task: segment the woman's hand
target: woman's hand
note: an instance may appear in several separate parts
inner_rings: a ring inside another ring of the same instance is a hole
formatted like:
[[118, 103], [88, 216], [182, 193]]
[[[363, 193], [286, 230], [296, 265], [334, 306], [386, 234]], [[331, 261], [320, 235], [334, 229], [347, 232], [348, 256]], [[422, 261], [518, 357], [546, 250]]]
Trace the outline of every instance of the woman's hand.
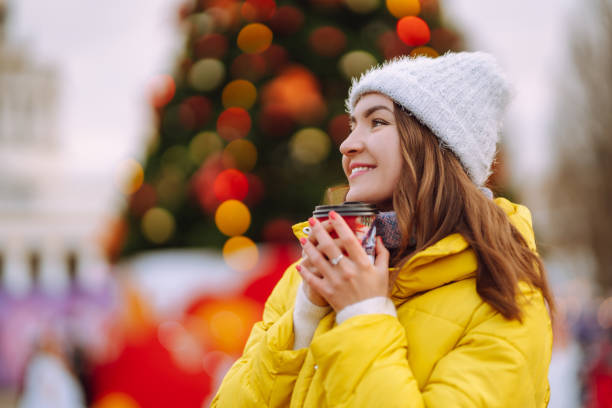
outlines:
[[[306, 295], [310, 302], [316, 305], [321, 307], [328, 306], [328, 301], [311, 288], [311, 286], [304, 280], [303, 288]], [[301, 275], [304, 267], [312, 273], [318, 276], [316, 269], [310, 262], [304, 251], [302, 251], [302, 256], [303, 260], [300, 264], [296, 265], [296, 268]]]
[[[329, 303], [337, 313], [347, 306], [369, 298], [388, 295], [389, 272], [388, 271], [389, 253], [378, 237], [376, 244], [376, 257], [373, 265], [368, 256], [353, 232], [340, 215], [332, 211], [329, 216], [329, 220], [322, 223], [313, 218], [309, 220], [312, 231], [308, 239], [301, 239], [302, 246], [308, 262], [303, 262], [299, 271], [307, 287]], [[336, 232], [338, 239], [332, 239], [327, 230]], [[332, 264], [330, 260], [339, 259], [336, 265]]]

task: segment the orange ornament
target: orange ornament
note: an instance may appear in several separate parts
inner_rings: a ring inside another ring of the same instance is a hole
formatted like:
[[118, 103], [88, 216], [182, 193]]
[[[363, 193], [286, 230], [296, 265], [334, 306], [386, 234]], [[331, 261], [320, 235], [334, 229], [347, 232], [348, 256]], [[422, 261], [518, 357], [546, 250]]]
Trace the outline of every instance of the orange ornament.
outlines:
[[397, 26], [397, 32], [400, 39], [406, 44], [413, 47], [421, 46], [428, 43], [431, 37], [431, 32], [426, 22], [421, 18], [414, 16], [408, 16], [399, 20]]

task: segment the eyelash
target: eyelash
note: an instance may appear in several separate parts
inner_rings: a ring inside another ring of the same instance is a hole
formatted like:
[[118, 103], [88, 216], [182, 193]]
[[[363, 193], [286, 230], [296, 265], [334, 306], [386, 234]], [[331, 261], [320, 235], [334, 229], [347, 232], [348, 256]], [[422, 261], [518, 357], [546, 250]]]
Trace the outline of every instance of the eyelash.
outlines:
[[[377, 125], [385, 125], [389, 124], [385, 121], [380, 119], [373, 119], [372, 121], [372, 125], [373, 127]], [[351, 133], [355, 128], [356, 126], [355, 124], [351, 124], [350, 129]]]

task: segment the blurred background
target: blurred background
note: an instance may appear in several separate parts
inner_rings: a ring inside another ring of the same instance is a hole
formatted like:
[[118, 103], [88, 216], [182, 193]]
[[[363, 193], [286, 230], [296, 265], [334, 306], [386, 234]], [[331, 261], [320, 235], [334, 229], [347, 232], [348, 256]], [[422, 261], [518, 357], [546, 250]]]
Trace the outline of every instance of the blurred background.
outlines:
[[349, 131], [343, 103], [352, 77], [379, 62], [401, 55], [438, 55], [451, 50], [480, 50], [494, 53], [516, 87], [491, 185], [495, 192], [530, 206], [540, 247], [559, 304], [550, 374], [551, 407], [612, 407], [612, 215], [608, 209], [612, 194], [612, 0], [554, 0], [501, 2], [474, 0], [111, 0], [0, 0], [0, 407], [207, 407], [221, 379], [241, 351], [253, 323], [260, 319], [264, 301], [287, 266], [300, 256], [290, 225], [306, 219], [315, 205], [332, 200], [343, 184], [338, 146]]

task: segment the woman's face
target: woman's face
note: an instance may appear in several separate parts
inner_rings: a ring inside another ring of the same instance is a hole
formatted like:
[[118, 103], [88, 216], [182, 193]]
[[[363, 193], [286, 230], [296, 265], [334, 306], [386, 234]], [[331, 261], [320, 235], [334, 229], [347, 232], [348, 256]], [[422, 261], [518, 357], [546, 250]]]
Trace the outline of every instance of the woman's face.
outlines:
[[346, 197], [346, 201], [361, 201], [376, 204], [383, 208], [389, 207], [392, 196], [400, 177], [402, 166], [400, 150], [399, 135], [394, 114], [394, 105], [391, 99], [379, 93], [370, 93], [361, 97], [354, 109], [354, 116], [350, 118], [352, 131], [341, 145], [343, 169], [348, 180], [350, 188]]

